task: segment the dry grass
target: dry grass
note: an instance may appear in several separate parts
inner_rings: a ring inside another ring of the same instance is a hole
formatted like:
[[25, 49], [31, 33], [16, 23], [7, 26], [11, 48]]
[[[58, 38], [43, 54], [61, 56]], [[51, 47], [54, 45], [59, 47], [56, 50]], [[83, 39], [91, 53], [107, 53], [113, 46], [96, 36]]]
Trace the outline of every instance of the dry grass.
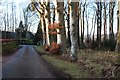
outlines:
[[41, 54], [44, 54], [49, 52], [46, 52], [43, 46], [34, 46], [34, 47], [37, 51], [38, 52]]
[[[87, 50], [79, 50], [78, 53], [78, 58], [77, 62], [73, 63], [72, 64], [69, 60], [69, 54], [59, 55], [46, 55], [44, 56], [45, 60], [49, 62], [55, 66], [62, 70], [66, 73], [72, 75], [70, 76], [75, 77], [84, 78], [82, 77], [91, 78], [99, 78], [103, 77], [102, 78], [106, 77], [109, 78], [113, 77], [113, 73], [112, 73], [114, 66], [115, 68], [114, 63], [115, 65], [118, 58], [118, 54], [114, 52], [106, 51], [94, 51], [89, 49]], [[69, 53], [69, 48], [68, 51]], [[74, 65], [76, 66], [73, 66]]]
[[[115, 62], [116, 64], [118, 54], [114, 52], [105, 51], [107, 52], [103, 51], [99, 51], [85, 50], [80, 50], [78, 54], [78, 62], [77, 60], [78, 64], [82, 64], [81, 63], [85, 65], [81, 65], [87, 68], [87, 70], [88, 68], [90, 72], [94, 72], [94, 77], [106, 77], [104, 76], [110, 77], [114, 77], [112, 75], [112, 71], [114, 67]], [[109, 68], [109, 72], [108, 70]]]
[[68, 74], [73, 78], [89, 78], [90, 76], [89, 72], [86, 71], [79, 68], [78, 64], [73, 63], [59, 59], [54, 56], [46, 55], [42, 55], [43, 59], [47, 61], [47, 62], [52, 64], [54, 66], [58, 68], [56, 69], [60, 69], [58, 70], [65, 72], [67, 74]]
[[2, 43], [2, 56], [8, 55], [12, 54], [10, 53], [14, 51], [18, 48], [19, 48], [18, 44], [15, 42], [9, 42], [7, 43]]

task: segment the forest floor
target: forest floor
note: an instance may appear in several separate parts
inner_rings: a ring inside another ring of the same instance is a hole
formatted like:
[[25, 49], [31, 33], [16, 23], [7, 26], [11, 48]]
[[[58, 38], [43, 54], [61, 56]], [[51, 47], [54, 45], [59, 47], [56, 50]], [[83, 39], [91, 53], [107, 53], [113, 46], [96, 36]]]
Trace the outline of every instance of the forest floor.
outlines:
[[[69, 54], [60, 55], [56, 55], [50, 54], [48, 52], [44, 51], [43, 47], [39, 46], [37, 46], [35, 47], [37, 51], [42, 53], [48, 53], [46, 54], [42, 55], [43, 59], [47, 61], [47, 62], [52, 64], [52, 65], [56, 67], [60, 70], [71, 76], [73, 78], [102, 78], [100, 77], [105, 78], [113, 78], [114, 75], [113, 70], [115, 68], [114, 63], [115, 65], [118, 57], [118, 54], [114, 52], [108, 51], [96, 51], [88, 49], [89, 50], [79, 50], [78, 56], [78, 60], [75, 62], [71, 62], [69, 58]], [[116, 74], [119, 74], [120, 72], [118, 73]], [[69, 53], [69, 50], [68, 51]]]

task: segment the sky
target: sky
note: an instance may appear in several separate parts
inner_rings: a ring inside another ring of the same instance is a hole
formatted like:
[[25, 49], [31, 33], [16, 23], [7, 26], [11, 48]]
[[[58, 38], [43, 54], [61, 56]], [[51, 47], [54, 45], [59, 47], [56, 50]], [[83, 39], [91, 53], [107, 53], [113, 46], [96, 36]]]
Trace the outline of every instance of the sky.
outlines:
[[[9, 16], [12, 12], [11, 3], [13, 2], [15, 7], [14, 10], [16, 15], [17, 21], [17, 26], [16, 27], [20, 26], [19, 25], [20, 20], [23, 20], [24, 23], [23, 13], [22, 13], [24, 8], [26, 8], [31, 1], [32, 0], [0, 0], [0, 4], [1, 2], [0, 7], [0, 17], [3, 18], [4, 16], [3, 17], [4, 13], [6, 13], [8, 11]], [[36, 33], [38, 24], [37, 25], [38, 21], [38, 19], [36, 23], [36, 24], [33, 25], [30, 29], [30, 30], [32, 33]], [[3, 27], [4, 23], [3, 19], [1, 20], [0, 21], [0, 29], [4, 30], [4, 25]], [[7, 6], [8, 4], [8, 8], [7, 10]]]
[[[0, 7], [0, 17], [2, 17], [3, 19], [4, 15], [3, 17], [4, 12], [9, 11], [7, 12], [11, 13], [11, 4], [9, 4], [13, 1], [15, 3], [16, 9], [15, 10], [17, 18], [17, 25], [18, 23], [17, 28], [21, 19], [22, 21], [23, 19], [23, 17], [22, 10], [27, 7], [27, 5], [32, 1], [30, 0], [0, 0], [0, 4], [1, 2]], [[117, 22], [116, 24], [117, 20], [117, 14], [116, 16], [117, 7], [116, 5], [114, 12], [115, 10], [114, 19], [114, 31], [116, 34], [117, 26]], [[33, 25], [30, 29], [31, 32], [36, 33], [38, 24], [38, 21], [40, 20], [36, 19], [36, 24]], [[93, 16], [92, 13], [93, 15], [93, 10], [89, 8], [88, 7], [88, 12], [92, 15], [88, 17], [92, 17]], [[1, 25], [4, 25], [2, 18], [0, 21], [0, 28], [4, 29], [5, 28]], [[90, 28], [88, 29], [91, 29], [92, 19], [89, 18], [89, 26]], [[87, 33], [87, 29], [85, 28], [85, 35]], [[10, 5], [7, 7], [9, 7], [7, 11], [7, 9], [6, 4]], [[109, 27], [109, 24], [107, 24], [107, 27]], [[107, 29], [107, 32], [109, 32], [109, 29]], [[94, 0], [90, 0], [91, 3], [91, 1], [95, 1]], [[86, 27], [86, 21], [85, 23], [85, 27]], [[103, 32], [103, 27], [102, 29], [102, 34]], [[90, 2], [89, 1], [89, 0], [86, 1]], [[92, 3], [91, 5], [93, 5]], [[107, 21], [109, 21], [108, 19]]]

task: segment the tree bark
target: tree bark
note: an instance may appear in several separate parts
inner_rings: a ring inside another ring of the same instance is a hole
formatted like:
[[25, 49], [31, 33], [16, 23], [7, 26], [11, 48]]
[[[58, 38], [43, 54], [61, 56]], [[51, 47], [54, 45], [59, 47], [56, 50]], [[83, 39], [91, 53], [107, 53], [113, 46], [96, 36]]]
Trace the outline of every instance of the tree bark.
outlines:
[[[117, 42], [115, 51], [118, 53], [120, 52], [120, 24], [118, 25], [119, 29], [117, 36]], [[118, 10], [119, 8], [118, 12], [119, 22], [120, 20], [120, 0], [118, 3]], [[119, 56], [119, 55], [118, 54], [118, 56]]]
[[107, 38], [107, 21], [106, 8], [106, 0], [104, 0], [104, 44]]
[[[55, 10], [55, 19], [56, 23], [59, 23], [59, 17], [60, 15], [58, 11], [58, 1], [56, 0], [54, 0]], [[57, 44], [61, 44], [62, 43], [61, 39], [61, 35], [62, 34], [57, 34]], [[57, 30], [57, 33], [60, 33], [60, 30], [59, 29], [55, 29]]]
[[89, 47], [89, 23], [88, 22], [89, 18], [89, 14], [87, 13], [87, 9], [86, 12], [86, 16], [87, 28], [87, 47]]
[[114, 11], [115, 2], [114, 2], [111, 0], [109, 4], [109, 38], [110, 40], [114, 39], [113, 24]]
[[84, 20], [85, 8], [85, 4], [83, 8], [83, 13], [82, 18], [83, 16], [82, 27], [81, 25], [82, 29], [81, 34], [82, 32], [81, 37], [81, 45], [84, 46], [84, 29], [85, 31], [84, 26]]
[[66, 48], [66, 35], [65, 26], [64, 22], [65, 24], [64, 20], [64, 16], [63, 12], [64, 8], [64, 1], [60, 1], [60, 2], [57, 0], [55, 0], [54, 5], [55, 3], [55, 17], [56, 15], [55, 19], [56, 17], [56, 22], [60, 24], [58, 25], [63, 28], [59, 29], [57, 29], [58, 34], [57, 35], [57, 44], [60, 44], [61, 46], [61, 53], [67, 53]]
[[70, 32], [71, 46], [71, 52], [70, 56], [72, 61], [76, 61], [77, 59], [77, 55], [78, 45], [77, 44], [78, 40], [77, 42], [78, 38], [77, 40], [78, 36], [77, 37], [78, 29], [77, 31], [78, 27], [78, 22], [77, 17], [78, 11], [77, 13], [79, 2], [70, 2]]
[[78, 37], [78, 49], [80, 49], [80, 32], [81, 20], [82, 22], [81, 17], [81, 5], [77, 5], [80, 7], [78, 11], [78, 35], [77, 33]]
[[46, 37], [45, 32], [45, 28], [44, 19], [44, 15], [40, 15], [41, 19], [40, 17], [41, 24], [41, 26], [43, 37], [43, 42], [42, 40], [43, 44], [42, 43], [43, 47], [46, 43], [46, 39], [45, 35]]
[[[53, 42], [57, 42], [57, 35], [54, 35], [50, 34], [50, 38], [51, 44]], [[53, 13], [52, 11], [53, 17], [51, 23], [52, 24], [54, 24], [55, 20], [55, 8], [53, 3]], [[54, 31], [56, 31], [55, 29]]]
[[60, 2], [58, 2], [58, 10], [59, 16], [60, 26], [62, 26], [62, 28], [60, 30], [62, 43], [61, 44], [62, 47], [61, 48], [62, 53], [67, 53], [66, 46], [66, 35], [65, 26], [64, 22], [65, 24], [64, 20], [64, 16], [63, 12], [64, 8], [64, 1]]
[[70, 14], [69, 16], [70, 6], [69, 8], [70, 5], [68, 3], [68, 15], [67, 13], [68, 18], [67, 22], [68, 30], [67, 34], [68, 36], [68, 47], [72, 46], [71, 45], [70, 38]]
[[[45, 26], [44, 13], [44, 9], [45, 8], [41, 7], [41, 11], [37, 8], [33, 0], [32, 1], [32, 6], [35, 10], [36, 9], [40, 16], [41, 25], [42, 29], [43, 37], [43, 47], [46, 43], [46, 37], [45, 30]], [[43, 5], [43, 2], [38, 2], [41, 4], [42, 3]]]
[[44, 16], [46, 29], [46, 45], [50, 45], [49, 32], [48, 25], [49, 27], [50, 22], [49, 17], [50, 19], [49, 14], [50, 14], [49, 11], [50, 7], [47, 5], [49, 5], [48, 0], [47, 0], [45, 6], [46, 4], [45, 11], [45, 15]]
[[97, 14], [97, 40], [98, 50], [100, 48], [101, 42], [101, 33], [102, 21], [101, 17], [102, 15], [101, 16], [102, 12], [102, 7], [101, 2], [97, 2], [97, 9], [98, 7]]

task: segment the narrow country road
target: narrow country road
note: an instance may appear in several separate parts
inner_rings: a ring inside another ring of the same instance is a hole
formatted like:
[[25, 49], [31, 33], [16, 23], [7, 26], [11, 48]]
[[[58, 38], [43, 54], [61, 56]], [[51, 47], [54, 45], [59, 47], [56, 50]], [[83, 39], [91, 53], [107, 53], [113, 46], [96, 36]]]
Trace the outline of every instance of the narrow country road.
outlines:
[[21, 49], [19, 49], [16, 53], [12, 58], [13, 59], [11, 59], [2, 65], [2, 77], [5, 78], [55, 78], [55, 77], [51, 72], [50, 74], [49, 69], [47, 65], [36, 52], [33, 47], [28, 45], [24, 45]]

